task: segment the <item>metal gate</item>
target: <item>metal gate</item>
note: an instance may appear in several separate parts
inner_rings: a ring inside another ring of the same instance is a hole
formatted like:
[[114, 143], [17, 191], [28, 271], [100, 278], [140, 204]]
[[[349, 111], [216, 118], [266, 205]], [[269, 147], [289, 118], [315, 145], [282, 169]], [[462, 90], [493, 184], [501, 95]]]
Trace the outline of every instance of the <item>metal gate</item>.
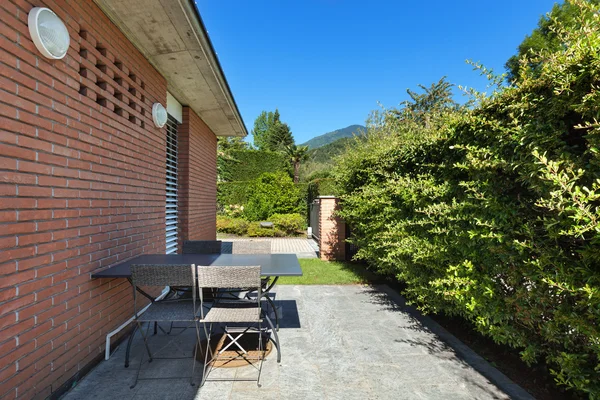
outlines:
[[319, 228], [320, 203], [320, 199], [316, 199], [310, 204], [309, 221], [309, 225], [312, 229], [312, 235], [318, 244], [320, 235]]

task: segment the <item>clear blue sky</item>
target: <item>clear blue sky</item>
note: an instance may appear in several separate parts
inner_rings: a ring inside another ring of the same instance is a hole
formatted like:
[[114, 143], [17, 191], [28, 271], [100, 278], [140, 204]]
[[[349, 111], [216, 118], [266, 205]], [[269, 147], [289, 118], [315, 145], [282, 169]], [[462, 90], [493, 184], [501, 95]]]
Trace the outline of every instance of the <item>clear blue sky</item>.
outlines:
[[370, 111], [377, 108], [378, 101], [388, 107], [396, 105], [407, 98], [406, 89], [435, 82], [445, 75], [451, 83], [485, 90], [486, 81], [465, 62], [466, 58], [478, 61], [500, 73], [504, 72], [504, 64], [525, 36], [535, 28], [541, 15], [551, 10], [555, 0], [507, 0], [499, 1], [463, 0], [454, 1], [348, 0], [279, 0], [235, 1], [197, 0], [197, 5], [219, 58], [249, 133], [260, 111], [279, 109], [283, 120], [289, 124], [298, 144], [315, 136], [353, 124], [363, 124]]

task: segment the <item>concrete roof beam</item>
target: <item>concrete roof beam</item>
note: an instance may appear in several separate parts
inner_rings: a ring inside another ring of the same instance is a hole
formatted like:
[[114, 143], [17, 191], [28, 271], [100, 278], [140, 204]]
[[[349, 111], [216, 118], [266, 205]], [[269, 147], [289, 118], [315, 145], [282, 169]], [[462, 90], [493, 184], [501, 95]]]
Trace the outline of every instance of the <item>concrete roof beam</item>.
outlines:
[[168, 89], [179, 102], [193, 109], [217, 136], [246, 136], [247, 132], [241, 116], [202, 21], [193, 3], [189, 0], [94, 0], [105, 13], [164, 77], [167, 81]]

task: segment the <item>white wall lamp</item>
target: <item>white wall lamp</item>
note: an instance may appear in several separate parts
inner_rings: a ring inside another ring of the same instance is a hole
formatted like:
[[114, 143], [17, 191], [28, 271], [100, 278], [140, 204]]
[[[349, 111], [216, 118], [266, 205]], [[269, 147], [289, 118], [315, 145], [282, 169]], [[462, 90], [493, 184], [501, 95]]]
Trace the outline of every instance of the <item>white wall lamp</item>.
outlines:
[[167, 115], [167, 111], [163, 105], [159, 103], [154, 103], [152, 109], [152, 115], [153, 121], [156, 126], [156, 127], [160, 128], [164, 127], [167, 121], [168, 116]]
[[47, 8], [43, 7], [35, 7], [28, 13], [28, 26], [31, 37], [36, 47], [46, 58], [55, 59], [62, 59], [66, 54], [69, 47], [70, 41], [68, 30], [63, 22], [54, 12]]

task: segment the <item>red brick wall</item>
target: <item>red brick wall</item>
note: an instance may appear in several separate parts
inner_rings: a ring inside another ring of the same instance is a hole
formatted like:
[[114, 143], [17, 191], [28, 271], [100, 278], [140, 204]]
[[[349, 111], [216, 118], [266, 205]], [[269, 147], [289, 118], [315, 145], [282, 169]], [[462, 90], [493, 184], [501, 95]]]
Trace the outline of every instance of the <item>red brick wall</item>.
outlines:
[[[91, 280], [91, 272], [139, 254], [164, 252], [165, 154], [165, 129], [155, 129], [151, 119], [151, 107], [154, 102], [166, 103], [166, 82], [92, 1], [42, 1], [2, 0], [0, 8], [0, 398], [46, 397], [103, 351], [105, 335], [132, 315], [131, 289], [126, 280]], [[39, 53], [30, 39], [27, 26], [27, 14], [34, 5], [48, 5], [67, 25], [72, 39], [67, 57], [51, 62]], [[205, 167], [215, 159], [200, 146], [214, 146], [214, 139], [201, 136], [207, 128], [192, 118], [192, 156], [199, 158], [190, 169], [192, 174], [207, 174], [202, 179], [212, 182], [214, 173]], [[210, 230], [200, 230], [197, 224], [214, 224], [209, 216], [194, 215], [188, 224], [194, 235], [209, 235]], [[207, 205], [213, 197], [196, 196], [200, 188], [201, 179], [190, 188], [191, 201]]]
[[183, 107], [183, 122], [178, 128], [178, 192], [180, 217], [179, 222], [179, 230], [180, 246], [183, 240], [214, 240], [216, 236], [216, 216], [217, 170], [216, 166], [217, 148], [216, 136], [196, 114], [188, 107]]
[[319, 224], [319, 242], [320, 258], [324, 260], [345, 260], [345, 224], [343, 220], [336, 216], [335, 212], [338, 208], [339, 204], [339, 199], [332, 197], [319, 197], [320, 201]]

